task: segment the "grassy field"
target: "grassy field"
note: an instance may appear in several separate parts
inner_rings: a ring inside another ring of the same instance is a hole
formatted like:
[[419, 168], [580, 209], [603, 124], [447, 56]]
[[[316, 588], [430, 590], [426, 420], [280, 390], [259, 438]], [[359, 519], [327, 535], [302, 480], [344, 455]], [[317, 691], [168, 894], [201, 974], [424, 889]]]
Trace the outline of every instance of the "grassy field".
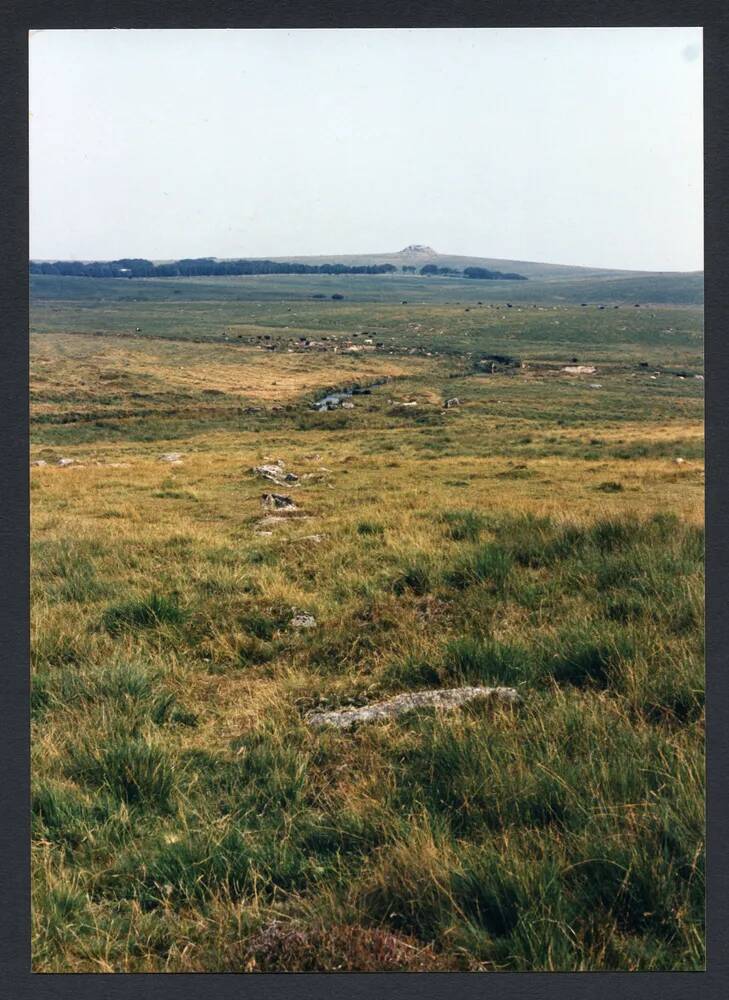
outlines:
[[[133, 282], [53, 278], [35, 280], [31, 314], [32, 461], [32, 551], [33, 963], [35, 971], [656, 970], [703, 968], [703, 406], [701, 310], [685, 303], [604, 309], [543, 299], [487, 303], [482, 283], [415, 279], [233, 279]], [[475, 704], [447, 714], [427, 710], [349, 731], [312, 729], [307, 712], [363, 704], [403, 692], [464, 684], [512, 685], [521, 697], [514, 707]], [[373, 385], [346, 410], [315, 412], [309, 404], [331, 387]], [[299, 482], [278, 488], [250, 472], [264, 460], [282, 460]], [[291, 495], [299, 510], [275, 520], [260, 501], [269, 489]], [[478, 360], [489, 352], [517, 356], [525, 366], [488, 374]], [[347, 292], [343, 301], [310, 299], [334, 281]], [[561, 370], [576, 359], [596, 372], [573, 376]], [[315, 627], [296, 628], [299, 613], [313, 615]], [[324, 342], [321, 350], [304, 349], [300, 337]], [[425, 283], [432, 300], [410, 301]], [[182, 453], [178, 465], [159, 460], [168, 452]], [[348, 353], [369, 338], [374, 350]]]

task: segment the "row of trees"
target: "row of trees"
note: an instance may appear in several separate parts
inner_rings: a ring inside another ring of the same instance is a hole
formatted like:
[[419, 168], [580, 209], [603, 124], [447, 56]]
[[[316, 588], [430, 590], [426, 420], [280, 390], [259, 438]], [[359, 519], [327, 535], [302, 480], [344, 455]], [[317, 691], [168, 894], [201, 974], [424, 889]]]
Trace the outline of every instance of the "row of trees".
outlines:
[[[367, 265], [324, 264], [316, 265], [294, 262], [276, 262], [268, 260], [243, 260], [217, 261], [213, 258], [182, 259], [171, 263], [157, 264], [145, 259], [129, 258], [111, 261], [86, 263], [77, 261], [30, 262], [30, 273], [37, 274], [114, 278], [215, 276], [234, 275], [288, 274], [328, 274], [332, 275], [355, 274], [383, 274], [395, 272], [397, 268], [391, 264]], [[421, 268], [419, 274], [427, 276], [461, 276], [474, 279], [526, 280], [523, 275], [489, 270], [481, 267], [467, 267], [462, 272], [453, 268], [427, 264]], [[403, 273], [415, 273], [415, 266], [402, 266]]]
[[447, 267], [439, 267], [433, 264], [429, 264], [422, 267], [420, 271], [420, 275], [438, 275], [442, 276], [457, 275], [472, 279], [528, 280], [524, 276], [517, 273], [493, 271], [482, 267], [467, 267], [462, 272], [456, 269]]
[[249, 260], [217, 261], [212, 258], [184, 259], [169, 263], [157, 264], [145, 259], [121, 259], [113, 261], [84, 263], [76, 261], [30, 262], [30, 273], [71, 276], [136, 278], [141, 277], [176, 277], [274, 274], [380, 274], [395, 272], [397, 268], [390, 264], [353, 266], [338, 264], [313, 265], [294, 262], [276, 262], [268, 260]]

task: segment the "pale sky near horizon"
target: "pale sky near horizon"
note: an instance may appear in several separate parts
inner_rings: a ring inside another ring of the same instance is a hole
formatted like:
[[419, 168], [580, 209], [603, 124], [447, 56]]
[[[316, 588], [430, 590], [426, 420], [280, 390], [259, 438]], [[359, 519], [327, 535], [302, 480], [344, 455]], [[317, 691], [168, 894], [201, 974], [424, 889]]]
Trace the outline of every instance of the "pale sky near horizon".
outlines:
[[632, 269], [699, 270], [703, 265], [702, 39], [700, 28], [611, 28], [597, 29], [57, 30], [30, 33], [31, 257], [42, 259], [245, 257], [389, 252], [422, 242], [442, 253]]

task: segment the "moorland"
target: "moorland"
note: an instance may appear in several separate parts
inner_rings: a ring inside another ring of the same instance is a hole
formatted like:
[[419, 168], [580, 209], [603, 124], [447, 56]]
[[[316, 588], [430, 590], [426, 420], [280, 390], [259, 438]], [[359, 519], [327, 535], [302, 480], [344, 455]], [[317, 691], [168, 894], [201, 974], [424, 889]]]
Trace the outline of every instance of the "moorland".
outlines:
[[[703, 339], [700, 276], [570, 273], [507, 282], [413, 275], [279, 275], [121, 280], [31, 275], [33, 965], [36, 971], [698, 970], [704, 966], [703, 797]], [[428, 709], [348, 730], [313, 728], [309, 713], [368, 704], [400, 694], [463, 685], [509, 686], [519, 694], [514, 705], [478, 701], [448, 713]], [[329, 392], [356, 387], [346, 407], [314, 408]], [[289, 497], [294, 508], [269, 509], [271, 491]], [[252, 470], [280, 463], [276, 485]]]

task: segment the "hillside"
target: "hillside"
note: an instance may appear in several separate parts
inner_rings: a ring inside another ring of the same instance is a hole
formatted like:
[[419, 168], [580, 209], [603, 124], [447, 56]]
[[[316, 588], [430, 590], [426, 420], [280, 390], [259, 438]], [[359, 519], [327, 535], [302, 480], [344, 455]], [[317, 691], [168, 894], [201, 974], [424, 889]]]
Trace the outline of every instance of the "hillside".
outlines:
[[270, 260], [317, 264], [375, 265], [390, 264], [398, 267], [409, 266], [421, 267], [431, 263], [439, 266], [456, 268], [461, 270], [466, 267], [482, 267], [492, 270], [520, 273], [531, 279], [547, 280], [552, 279], [605, 278], [631, 278], [662, 276], [679, 277], [696, 276], [702, 272], [661, 272], [621, 270], [528, 261], [440, 253], [428, 246], [412, 244], [402, 250], [394, 252], [346, 255], [330, 255], [271, 257]]

